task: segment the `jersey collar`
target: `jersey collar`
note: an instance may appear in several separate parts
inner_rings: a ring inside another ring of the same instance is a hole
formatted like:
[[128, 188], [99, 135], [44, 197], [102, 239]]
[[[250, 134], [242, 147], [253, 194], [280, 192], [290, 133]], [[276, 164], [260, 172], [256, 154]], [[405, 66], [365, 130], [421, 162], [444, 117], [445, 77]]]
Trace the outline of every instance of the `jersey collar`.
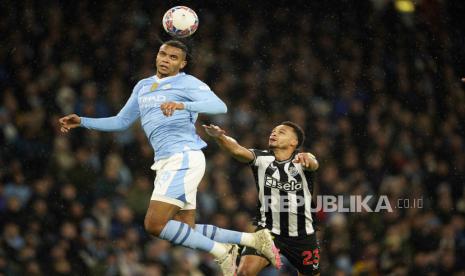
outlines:
[[185, 73], [183, 72], [179, 72], [178, 74], [171, 76], [170, 76], [163, 78], [158, 78], [158, 76], [156, 74], [153, 76], [157, 82], [161, 83], [162, 82], [169, 80], [178, 76], [185, 75]]
[[294, 151], [288, 159], [280, 161], [277, 160], [275, 155], [273, 151], [274, 150], [269, 150], [273, 155], [275, 158], [275, 162], [279, 163], [280, 164], [286, 163], [294, 159], [296, 154], [298, 153], [298, 151]]

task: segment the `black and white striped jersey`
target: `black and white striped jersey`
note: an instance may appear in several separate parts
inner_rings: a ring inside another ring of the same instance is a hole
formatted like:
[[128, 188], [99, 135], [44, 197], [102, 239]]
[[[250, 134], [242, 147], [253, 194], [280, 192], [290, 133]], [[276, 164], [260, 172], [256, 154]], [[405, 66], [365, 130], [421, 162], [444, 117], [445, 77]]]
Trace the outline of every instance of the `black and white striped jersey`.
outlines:
[[270, 229], [273, 234], [292, 237], [300, 237], [312, 234], [314, 233], [313, 222], [311, 211], [312, 194], [313, 188], [312, 176], [313, 172], [303, 169], [302, 164], [292, 162], [296, 153], [292, 155], [290, 159], [282, 161], [277, 161], [272, 151], [266, 150], [249, 149], [254, 153], [254, 159], [250, 164], [254, 175], [259, 196], [259, 203], [257, 208], [256, 219], [257, 225]]

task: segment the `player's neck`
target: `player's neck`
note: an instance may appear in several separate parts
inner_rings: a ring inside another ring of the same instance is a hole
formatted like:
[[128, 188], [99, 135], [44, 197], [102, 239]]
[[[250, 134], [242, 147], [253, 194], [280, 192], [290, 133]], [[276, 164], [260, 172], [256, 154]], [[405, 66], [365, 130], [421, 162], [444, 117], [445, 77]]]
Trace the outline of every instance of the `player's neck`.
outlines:
[[282, 161], [287, 160], [291, 158], [294, 151], [291, 149], [282, 149], [274, 148], [273, 151], [275, 158], [278, 161]]
[[156, 75], [158, 79], [162, 79], [170, 76], [166, 74], [162, 74], [158, 73]]
[[157, 71], [156, 75], [158, 79], [162, 79], [168, 77], [176, 76], [176, 75], [180, 73], [178, 72], [177, 72], [173, 74], [170, 75], [166, 74], [162, 74], [158, 72]]

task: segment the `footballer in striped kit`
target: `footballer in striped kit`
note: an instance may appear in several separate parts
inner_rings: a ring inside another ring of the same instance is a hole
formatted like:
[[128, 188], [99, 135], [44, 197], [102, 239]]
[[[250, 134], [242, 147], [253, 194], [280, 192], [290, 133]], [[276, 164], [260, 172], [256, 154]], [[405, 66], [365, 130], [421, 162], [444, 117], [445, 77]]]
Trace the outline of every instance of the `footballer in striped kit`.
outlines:
[[[226, 135], [224, 130], [214, 125], [204, 126], [207, 133], [214, 138], [219, 145], [238, 161], [249, 164], [253, 172], [258, 192], [258, 205], [256, 219], [257, 231], [264, 229], [269, 229], [274, 237], [274, 244], [280, 251], [298, 271], [300, 275], [319, 275], [320, 271], [319, 263], [320, 249], [316, 237], [311, 210], [313, 183], [312, 176], [318, 165], [316, 158], [310, 153], [297, 151], [304, 141], [304, 132], [298, 125], [292, 122], [286, 121], [275, 127], [272, 131], [268, 142], [269, 148], [265, 150], [248, 149], [238, 144], [236, 140]], [[252, 248], [246, 246], [243, 251], [237, 275], [256, 275], [269, 264], [269, 260]]]

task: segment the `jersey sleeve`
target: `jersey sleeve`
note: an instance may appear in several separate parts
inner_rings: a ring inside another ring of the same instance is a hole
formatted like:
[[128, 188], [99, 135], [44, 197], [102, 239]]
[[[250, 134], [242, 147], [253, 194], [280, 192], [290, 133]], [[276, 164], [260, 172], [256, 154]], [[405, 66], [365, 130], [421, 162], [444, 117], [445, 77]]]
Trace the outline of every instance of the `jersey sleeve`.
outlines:
[[183, 102], [185, 109], [189, 111], [200, 113], [214, 114], [227, 113], [227, 107], [225, 103], [210, 89], [208, 85], [196, 79], [190, 82], [187, 96], [190, 101]]
[[134, 123], [134, 121], [140, 117], [140, 112], [137, 99], [139, 91], [142, 86], [139, 82], [134, 88], [132, 93], [130, 97], [124, 106], [116, 116], [109, 117], [105, 118], [95, 118], [81, 117], [81, 126], [90, 129], [98, 130], [103, 131], [119, 131], [124, 130]]
[[264, 156], [269, 155], [268, 151], [255, 149], [249, 149], [247, 150], [251, 151], [254, 157], [254, 159], [249, 162], [249, 165], [252, 166], [259, 166], [259, 158], [260, 156]]

